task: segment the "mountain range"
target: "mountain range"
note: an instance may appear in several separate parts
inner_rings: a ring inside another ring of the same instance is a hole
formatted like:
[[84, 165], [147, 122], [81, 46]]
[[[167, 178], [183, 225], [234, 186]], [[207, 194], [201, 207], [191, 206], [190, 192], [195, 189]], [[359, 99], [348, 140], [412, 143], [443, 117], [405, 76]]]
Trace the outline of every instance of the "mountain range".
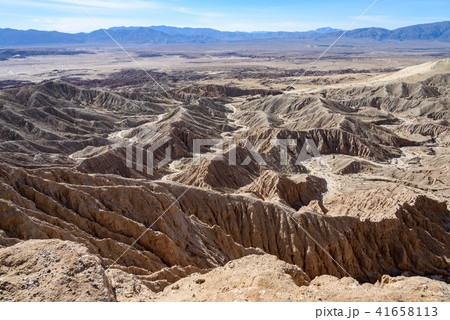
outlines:
[[[207, 28], [182, 28], [166, 26], [152, 26], [148, 27], [114, 27], [107, 29], [108, 33], [121, 44], [132, 45], [191, 44], [233, 41], [240, 41], [274, 39], [308, 39], [335, 38], [341, 35], [342, 30], [326, 27], [311, 31], [297, 32], [235, 32], [223, 31]], [[86, 33], [64, 33], [56, 31], [22, 30], [3, 28], [0, 32], [0, 46], [66, 45], [110, 44], [112, 39], [101, 29]], [[344, 37], [351, 39], [364, 39], [381, 41], [388, 40], [428, 40], [450, 42], [450, 21], [439, 22], [409, 26], [391, 30], [376, 27], [355, 29], [347, 32]]]

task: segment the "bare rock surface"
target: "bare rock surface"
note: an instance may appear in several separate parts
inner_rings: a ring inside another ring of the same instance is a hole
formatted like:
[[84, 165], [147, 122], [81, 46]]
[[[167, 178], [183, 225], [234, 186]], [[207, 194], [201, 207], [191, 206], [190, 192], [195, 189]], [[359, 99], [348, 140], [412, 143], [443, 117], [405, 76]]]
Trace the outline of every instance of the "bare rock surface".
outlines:
[[169, 286], [162, 292], [157, 294], [154, 301], [264, 301], [268, 302], [279, 301], [309, 301], [313, 302], [342, 301], [387, 301], [391, 302], [402, 301], [450, 301], [450, 286], [444, 282], [421, 277], [407, 277], [401, 276], [395, 277], [383, 276], [381, 280], [374, 284], [360, 284], [352, 278], [346, 277], [339, 279], [335, 277], [326, 275], [317, 277], [311, 281], [299, 268], [281, 261], [274, 256], [266, 255], [258, 256], [252, 255], [228, 263], [224, 266], [203, 275], [194, 274]]
[[[240, 88], [230, 85], [188, 85], [183, 81], [166, 95], [143, 84], [87, 88], [58, 79], [0, 91], [0, 295], [5, 300], [125, 301], [184, 300], [319, 301], [367, 299], [367, 295], [353, 293], [366, 290], [378, 300], [448, 300], [448, 283], [450, 279], [450, 196], [449, 81], [448, 58], [370, 79], [322, 85], [306, 85], [281, 95], [277, 90]], [[149, 158], [142, 154], [142, 168], [137, 165], [138, 147], [147, 149], [156, 144], [162, 144], [153, 154], [156, 164], [163, 160], [166, 149], [171, 151], [170, 163], [147, 172]], [[223, 143], [201, 146], [199, 161], [195, 161], [194, 139], [218, 139]], [[276, 139], [289, 139], [296, 143], [286, 148], [287, 159], [285, 164]], [[127, 161], [127, 151], [131, 145], [132, 166]], [[258, 162], [253, 151], [249, 144], [257, 147]], [[311, 146], [304, 148], [312, 140], [319, 154]], [[227, 160], [235, 154], [235, 165]]]
[[156, 301], [284, 301], [289, 297], [294, 295], [300, 286], [307, 286], [311, 280], [300, 268], [282, 261], [271, 255], [250, 255], [237, 260], [232, 261], [203, 275], [194, 274], [167, 287], [160, 293], [156, 296]]
[[217, 267], [206, 273], [193, 273], [165, 287], [163, 291], [155, 292], [135, 276], [116, 268], [104, 269], [96, 256], [89, 253], [86, 247], [70, 241], [50, 240], [28, 240], [7, 248], [0, 249], [0, 301], [146, 301], [150, 302], [169, 301], [388, 301], [450, 301], [450, 286], [444, 282], [422, 277], [389, 276], [385, 275], [374, 284], [359, 284], [356, 280], [346, 277], [340, 279], [326, 275], [317, 277], [313, 280], [297, 266], [281, 261], [275, 256], [266, 254], [246, 256], [229, 262], [222, 267]]
[[0, 249], [0, 301], [116, 301], [111, 284], [106, 275], [98, 257], [89, 253], [85, 247], [73, 242], [56, 240], [31, 240], [22, 242], [10, 247]]

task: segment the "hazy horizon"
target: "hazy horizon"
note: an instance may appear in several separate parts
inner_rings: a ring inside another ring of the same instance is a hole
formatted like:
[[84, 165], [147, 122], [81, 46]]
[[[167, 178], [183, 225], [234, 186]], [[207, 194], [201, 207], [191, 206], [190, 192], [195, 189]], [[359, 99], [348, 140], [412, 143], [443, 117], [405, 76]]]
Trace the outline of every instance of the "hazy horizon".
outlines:
[[[163, 24], [159, 25], [131, 25], [127, 26], [123, 25], [112, 26], [104, 29], [106, 30], [114, 28], [153, 28], [162, 27], [196, 29], [210, 29], [222, 32], [236, 32], [253, 33], [276, 32], [306, 32], [329, 28], [337, 30], [343, 31], [343, 29], [327, 25], [313, 29], [303, 30], [258, 30], [250, 31], [238, 30], [232, 31], [224, 30], [208, 27], [177, 26], [171, 25], [166, 25]], [[25, 31], [34, 30], [39, 31], [58, 32], [71, 34], [84, 33], [89, 33], [94, 31], [101, 30], [101, 28], [94, 29], [91, 31], [83, 31], [69, 32], [57, 30], [47, 30], [32, 28], [25, 29], [5, 27], [0, 27], [0, 29], [11, 29]], [[368, 27], [351, 28], [350, 30], [353, 30], [363, 28], [381, 28], [389, 30], [394, 30], [400, 28], [412, 26], [420, 24], [415, 24], [413, 25], [408, 25], [400, 26], [397, 28], [387, 28], [370, 26]], [[425, 23], [421, 23], [420, 25], [424, 24], [441, 23], [446, 22], [450, 20], [444, 20], [442, 21], [434, 21]]]
[[[24, 30], [32, 29], [46, 31], [55, 31], [71, 33], [90, 32], [99, 29], [99, 25], [104, 28], [123, 26], [166, 26], [200, 28], [210, 28], [222, 31], [239, 31], [248, 32], [271, 31], [308, 31], [324, 27], [346, 29], [373, 1], [344, 0], [338, 3], [328, 0], [312, 3], [305, 1], [286, 1], [279, 5], [274, 6], [272, 1], [228, 1], [224, 3], [179, 0], [159, 1], [134, 0], [126, 1], [120, 0], [110, 1], [98, 0], [94, 1], [78, 0], [45, 0], [37, 1], [21, 0], [17, 1], [3, 0], [0, 27]], [[447, 1], [435, 0], [425, 2], [421, 1], [405, 1], [379, 0], [370, 9], [352, 28], [376, 27], [394, 29], [405, 26], [450, 20], [449, 14], [450, 5]]]

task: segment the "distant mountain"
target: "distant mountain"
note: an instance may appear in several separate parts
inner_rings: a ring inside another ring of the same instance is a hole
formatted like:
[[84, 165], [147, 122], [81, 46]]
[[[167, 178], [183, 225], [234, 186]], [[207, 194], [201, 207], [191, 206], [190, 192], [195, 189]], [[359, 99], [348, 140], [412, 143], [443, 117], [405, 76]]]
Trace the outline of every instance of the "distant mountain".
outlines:
[[[166, 26], [153, 26], [149, 27], [114, 27], [107, 30], [109, 34], [121, 44], [128, 45], [145, 44], [149, 45], [166, 44], [184, 44], [207, 43], [229, 41], [261, 40], [268, 39], [316, 39], [330, 37], [337, 37], [341, 34], [342, 30], [326, 27], [304, 32], [233, 32], [223, 31], [207, 28], [182, 28]], [[113, 40], [102, 30], [98, 30], [88, 33], [79, 33], [73, 34], [54, 31], [18, 30], [6, 28], [0, 30], [0, 46], [4, 47], [13, 46], [56, 45], [95, 45], [111, 44]], [[390, 40], [421, 40], [450, 41], [450, 21], [410, 26], [391, 30], [380, 28], [364, 28], [352, 30], [346, 33], [345, 37], [353, 39]]]
[[[450, 21], [445, 21], [436, 23], [422, 24], [399, 28], [394, 30], [390, 30], [381, 28], [363, 28], [352, 30], [346, 33], [345, 37], [350, 38], [359, 38], [379, 40], [401, 40], [399, 41], [408, 40], [433, 40], [449, 42], [450, 40]], [[328, 33], [329, 36], [338, 36], [340, 32], [334, 32], [332, 33]]]
[[315, 30], [314, 31], [321, 34], [332, 32], [339, 31], [344, 31], [340, 29], [337, 29], [329, 27], [322, 27], [324, 28], [319, 28]]
[[437, 39], [445, 41], [450, 41], [450, 21], [446, 21], [446, 22], [427, 24], [418, 25], [396, 29], [397, 30], [393, 30], [389, 36], [390, 39], [403, 40], [421, 39], [425, 40], [430, 39]]

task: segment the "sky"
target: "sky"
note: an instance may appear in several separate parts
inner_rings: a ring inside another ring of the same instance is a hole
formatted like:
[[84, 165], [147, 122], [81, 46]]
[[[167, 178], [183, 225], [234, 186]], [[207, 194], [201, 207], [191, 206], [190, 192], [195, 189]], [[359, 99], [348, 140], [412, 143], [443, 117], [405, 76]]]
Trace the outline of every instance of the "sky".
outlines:
[[[327, 26], [343, 29], [348, 28], [354, 21], [374, 0], [299, 0], [295, 1], [239, 0], [215, 1], [185, 0], [16, 0], [0, 0], [0, 28], [51, 30], [74, 33], [79, 32], [88, 32], [99, 29], [99, 25], [104, 28], [116, 26], [146, 26], [165, 25], [181, 27], [205, 27], [228, 31], [305, 31]], [[351, 29], [374, 26], [391, 29], [416, 24], [450, 20], [450, 0], [379, 0]]]

